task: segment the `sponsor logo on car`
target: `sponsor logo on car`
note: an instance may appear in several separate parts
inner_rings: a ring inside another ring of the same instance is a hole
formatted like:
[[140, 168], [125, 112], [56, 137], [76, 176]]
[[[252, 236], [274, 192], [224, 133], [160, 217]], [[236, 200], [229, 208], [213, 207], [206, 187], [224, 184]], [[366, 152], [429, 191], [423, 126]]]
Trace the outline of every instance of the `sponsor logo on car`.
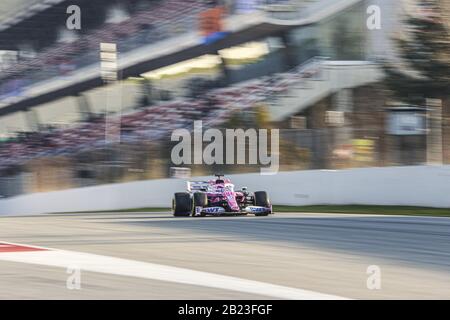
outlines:
[[221, 213], [225, 212], [225, 209], [221, 207], [211, 207], [207, 208], [204, 208], [202, 211], [202, 212], [207, 213], [213, 213], [211, 214], [217, 213]]
[[246, 208], [247, 213], [248, 212], [255, 213], [265, 212], [269, 211], [269, 209], [264, 207], [250, 206]]

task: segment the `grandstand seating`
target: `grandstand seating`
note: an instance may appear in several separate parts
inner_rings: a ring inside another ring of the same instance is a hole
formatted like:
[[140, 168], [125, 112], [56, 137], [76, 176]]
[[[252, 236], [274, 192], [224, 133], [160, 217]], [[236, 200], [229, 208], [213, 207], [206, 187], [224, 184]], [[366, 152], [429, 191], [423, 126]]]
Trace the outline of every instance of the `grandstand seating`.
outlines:
[[[147, 107], [137, 111], [119, 116], [112, 116], [112, 123], [120, 121], [122, 130], [121, 140], [125, 142], [141, 142], [145, 140], [156, 140], [161, 138], [169, 132], [178, 128], [187, 128], [192, 127], [192, 121], [198, 119], [203, 120], [203, 127], [210, 127], [217, 126], [224, 122], [237, 111], [241, 111], [252, 107], [257, 103], [280, 96], [290, 88], [298, 83], [316, 75], [320, 72], [320, 64], [314, 62], [298, 67], [288, 72], [265, 77], [237, 84], [230, 87], [212, 90], [206, 93], [203, 99], [195, 100], [190, 99], [173, 101]], [[32, 158], [71, 154], [85, 150], [91, 150], [105, 146], [105, 120], [102, 116], [89, 122], [78, 125], [68, 129], [59, 129], [38, 133], [33, 137], [20, 142], [9, 142], [0, 144], [0, 169], [4, 169], [10, 166], [24, 163]], [[214, 101], [213, 105], [208, 104], [208, 101]]]
[[[114, 42], [118, 44], [120, 50], [129, 50], [150, 43], [195, 29], [196, 17], [207, 6], [203, 1], [189, 0], [168, 0], [139, 11], [126, 20], [119, 23], [106, 23], [100, 28], [83, 35], [71, 43], [57, 43], [38, 53], [36, 57], [23, 60], [2, 71], [0, 89], [0, 96], [5, 95], [10, 81], [23, 77], [26, 82], [37, 81], [53, 76], [57, 76], [61, 74], [60, 64], [71, 63], [74, 69], [93, 63], [99, 60], [85, 59], [83, 55], [93, 52], [98, 53], [100, 42]], [[122, 41], [126, 42], [122, 48], [121, 44]]]

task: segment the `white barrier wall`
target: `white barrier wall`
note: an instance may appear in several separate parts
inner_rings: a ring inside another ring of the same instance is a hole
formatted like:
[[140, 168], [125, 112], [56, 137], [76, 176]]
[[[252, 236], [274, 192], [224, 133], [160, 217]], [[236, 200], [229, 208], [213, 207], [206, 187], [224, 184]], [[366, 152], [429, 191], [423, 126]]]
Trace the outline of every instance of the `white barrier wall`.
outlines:
[[[283, 172], [270, 176], [263, 176], [257, 173], [236, 175], [229, 176], [238, 188], [245, 186], [254, 191], [263, 190], [268, 191], [273, 204], [295, 205], [340, 204], [408, 205], [413, 206], [450, 207], [450, 166], [412, 166], [404, 167], [367, 168], [344, 170], [314, 170]], [[46, 193], [36, 193], [0, 200], [0, 215], [35, 214], [41, 213], [60, 212], [95, 211], [145, 207], [170, 207], [173, 193], [185, 190], [185, 181], [176, 179], [160, 179], [73, 189]], [[210, 177], [196, 177], [197, 181]]]

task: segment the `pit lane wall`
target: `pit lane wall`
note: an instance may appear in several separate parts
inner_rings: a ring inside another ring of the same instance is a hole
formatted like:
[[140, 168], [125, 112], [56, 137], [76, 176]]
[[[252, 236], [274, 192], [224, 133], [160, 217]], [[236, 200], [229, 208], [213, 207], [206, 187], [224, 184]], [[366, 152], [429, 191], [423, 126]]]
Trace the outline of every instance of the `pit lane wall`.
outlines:
[[[398, 205], [440, 207], [450, 207], [450, 166], [410, 166], [402, 167], [367, 168], [343, 170], [312, 170], [283, 172], [269, 176], [264, 176], [257, 173], [233, 175], [229, 176], [238, 188], [245, 186], [254, 191], [263, 190], [268, 191], [273, 204], [286, 205], [347, 204]], [[98, 211], [146, 207], [169, 207], [174, 192], [185, 190], [185, 180], [175, 179], [159, 179], [65, 190], [54, 192], [29, 194], [0, 200], [0, 215], [21, 215], [61, 212]], [[210, 177], [197, 177], [193, 180], [202, 180]]]

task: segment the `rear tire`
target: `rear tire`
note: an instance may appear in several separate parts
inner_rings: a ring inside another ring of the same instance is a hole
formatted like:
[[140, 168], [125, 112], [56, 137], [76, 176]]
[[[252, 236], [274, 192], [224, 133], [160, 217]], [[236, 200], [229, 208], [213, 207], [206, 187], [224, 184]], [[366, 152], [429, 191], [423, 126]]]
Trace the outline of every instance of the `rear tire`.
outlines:
[[[205, 207], [209, 204], [208, 203], [207, 193], [197, 192], [193, 194], [192, 207], [192, 216], [195, 216], [195, 207], [199, 206], [200, 207]], [[201, 214], [201, 216], [204, 216], [204, 214]]]
[[[266, 207], [266, 208], [270, 207], [270, 203], [269, 198], [266, 191], [257, 191], [255, 192], [254, 193], [254, 202], [255, 206]], [[270, 213], [255, 213], [255, 216], [266, 216]]]
[[173, 201], [173, 215], [176, 216], [189, 216], [192, 210], [192, 203], [191, 198], [189, 193], [183, 192], [179, 192], [181, 193], [175, 193]]

